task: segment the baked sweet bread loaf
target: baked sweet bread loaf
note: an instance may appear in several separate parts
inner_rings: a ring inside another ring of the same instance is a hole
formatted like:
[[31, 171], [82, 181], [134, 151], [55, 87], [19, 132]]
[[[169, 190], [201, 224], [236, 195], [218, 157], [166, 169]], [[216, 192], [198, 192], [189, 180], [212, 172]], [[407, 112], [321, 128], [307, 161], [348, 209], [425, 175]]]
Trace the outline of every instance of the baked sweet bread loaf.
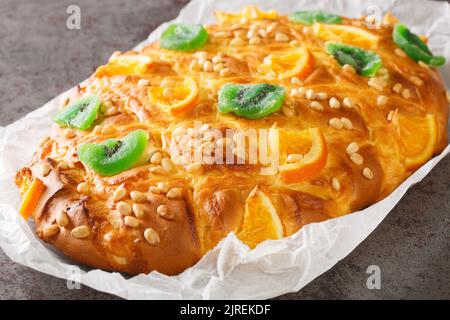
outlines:
[[135, 274], [156, 270], [170, 275], [179, 273], [195, 263], [232, 230], [251, 248], [267, 239], [277, 239], [293, 234], [306, 224], [344, 215], [363, 208], [385, 197], [416, 169], [445, 147], [448, 106], [444, 84], [436, 69], [444, 60], [431, 54], [424, 38], [416, 36], [389, 15], [376, 25], [369, 19], [350, 19], [320, 12], [297, 12], [287, 17], [272, 11], [266, 12], [249, 6], [240, 14], [217, 12], [218, 24], [206, 26], [179, 24], [170, 26], [158, 41], [137, 52], [116, 53], [87, 80], [76, 88], [53, 119], [56, 123], [51, 135], [42, 139], [32, 161], [15, 176], [23, 201], [20, 212], [26, 218], [31, 215], [35, 221], [37, 235], [76, 261], [93, 267]]

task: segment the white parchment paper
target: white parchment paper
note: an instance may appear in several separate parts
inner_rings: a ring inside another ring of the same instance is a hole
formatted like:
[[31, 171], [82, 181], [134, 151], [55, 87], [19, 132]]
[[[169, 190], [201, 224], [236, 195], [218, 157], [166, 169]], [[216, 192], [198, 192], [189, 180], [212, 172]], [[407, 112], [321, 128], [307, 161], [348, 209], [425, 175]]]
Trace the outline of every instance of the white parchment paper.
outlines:
[[[38, 240], [34, 233], [32, 222], [25, 222], [18, 213], [19, 201], [18, 191], [13, 181], [14, 173], [30, 159], [40, 137], [50, 134], [50, 118], [64, 98], [65, 92], [40, 108], [7, 127], [0, 127], [0, 246], [12, 260], [42, 272], [61, 278], [76, 280], [95, 289], [130, 299], [263, 299], [298, 290], [329, 269], [347, 255], [369, 235], [403, 196], [410, 186], [418, 182], [445, 156], [450, 152], [450, 145], [440, 155], [429, 161], [394, 191], [390, 196], [366, 209], [343, 217], [308, 225], [292, 236], [281, 240], [264, 242], [251, 251], [232, 234], [225, 239], [194, 266], [177, 276], [170, 277], [156, 272], [127, 279], [121, 274], [79, 267], [56, 251]], [[176, 20], [186, 22], [209, 23], [214, 21], [213, 13], [215, 9], [238, 12], [244, 5], [255, 4], [264, 10], [275, 9], [284, 14], [297, 10], [319, 9], [356, 18], [363, 13], [384, 13], [390, 10], [414, 31], [429, 36], [430, 45], [434, 53], [444, 55], [448, 62], [442, 70], [448, 85], [450, 81], [450, 4], [417, 0], [334, 0], [298, 1], [284, 0], [235, 1], [225, 0], [194, 0], [183, 9]], [[137, 46], [140, 47], [158, 38], [164, 24], [152, 33], [148, 39]]]

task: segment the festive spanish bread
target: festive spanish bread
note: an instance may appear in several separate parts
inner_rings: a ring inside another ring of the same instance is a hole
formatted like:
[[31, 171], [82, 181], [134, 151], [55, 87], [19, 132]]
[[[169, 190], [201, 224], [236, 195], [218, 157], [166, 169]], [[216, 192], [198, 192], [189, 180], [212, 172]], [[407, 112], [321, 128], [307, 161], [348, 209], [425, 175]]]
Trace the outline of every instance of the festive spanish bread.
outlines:
[[389, 14], [380, 22], [369, 18], [351, 19], [320, 11], [294, 12], [288, 16], [247, 6], [241, 13], [217, 12], [217, 25], [170, 24], [159, 39], [139, 51], [117, 52], [87, 80], [76, 87], [53, 117], [54, 125], [51, 135], [43, 138], [31, 162], [17, 173], [16, 180], [23, 202], [19, 212], [26, 219], [33, 217], [38, 236], [78, 262], [92, 267], [134, 274], [156, 271], [171, 275], [177, 274], [194, 264], [232, 231], [251, 248], [266, 240], [276, 240], [293, 234], [306, 224], [341, 216], [364, 208], [385, 197], [418, 168], [447, 145], [448, 94], [437, 70], [446, 60], [431, 53], [425, 37], [416, 35]]

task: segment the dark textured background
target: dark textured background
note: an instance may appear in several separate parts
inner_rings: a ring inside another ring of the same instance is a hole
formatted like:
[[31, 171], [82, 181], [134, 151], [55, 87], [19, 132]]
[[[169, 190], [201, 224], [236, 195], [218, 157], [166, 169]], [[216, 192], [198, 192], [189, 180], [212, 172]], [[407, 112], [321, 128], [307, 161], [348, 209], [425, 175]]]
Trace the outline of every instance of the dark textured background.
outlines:
[[[0, 125], [4, 126], [18, 119], [89, 76], [98, 65], [105, 63], [113, 51], [129, 49], [142, 40], [159, 24], [175, 17], [187, 1], [180, 0], [44, 0], [0, 0]], [[450, 299], [450, 195], [450, 157], [441, 162], [423, 182], [411, 189], [381, 225], [353, 252], [330, 271], [322, 275], [299, 292], [285, 295], [279, 299], [308, 299], [315, 298], [338, 299], [443, 298]], [[0, 251], [0, 299], [110, 299], [115, 297], [83, 286], [80, 290], [68, 290], [65, 281], [38, 272], [14, 263]], [[66, 30], [66, 7], [71, 4], [80, 4], [82, 15], [82, 30]], [[382, 277], [381, 290], [368, 290], [366, 286], [367, 275], [366, 270], [369, 265], [380, 265]]]

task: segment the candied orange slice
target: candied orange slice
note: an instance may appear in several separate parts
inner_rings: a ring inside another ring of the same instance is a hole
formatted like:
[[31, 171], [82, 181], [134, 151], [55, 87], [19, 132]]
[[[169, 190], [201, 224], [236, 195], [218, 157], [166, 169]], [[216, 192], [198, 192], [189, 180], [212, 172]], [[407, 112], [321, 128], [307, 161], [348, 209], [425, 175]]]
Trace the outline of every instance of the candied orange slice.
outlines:
[[34, 210], [45, 188], [45, 186], [41, 180], [37, 178], [34, 178], [24, 195], [23, 201], [21, 206], [19, 212], [24, 219], [27, 220]]
[[279, 239], [283, 237], [283, 227], [279, 217], [270, 199], [262, 191], [255, 187], [246, 200], [245, 205], [245, 212], [242, 225], [240, 229], [237, 233], [237, 236], [246, 244], [251, 248], [253, 248], [262, 241], [270, 239]]
[[138, 75], [147, 73], [150, 67], [152, 62], [150, 57], [141, 55], [113, 55], [107, 64], [103, 66], [98, 67], [96, 71], [96, 75], [100, 77], [103, 76], [128, 75]]
[[281, 129], [279, 135], [279, 145], [280, 165], [279, 167], [280, 177], [283, 182], [290, 184], [302, 182], [310, 179], [319, 174], [326, 164], [327, 158], [327, 145], [324, 137], [319, 128], [311, 128], [297, 133], [292, 130]]
[[324, 24], [316, 23], [313, 27], [315, 34], [320, 38], [327, 41], [331, 41], [336, 42], [358, 46], [365, 48], [373, 48], [377, 46], [380, 38], [376, 35], [370, 32], [358, 27], [345, 25], [340, 25]]
[[221, 11], [216, 11], [215, 14], [217, 18], [221, 23], [225, 22], [232, 23], [240, 22], [242, 18], [243, 19], [251, 20], [266, 19], [275, 19], [278, 17], [278, 13], [274, 10], [264, 11], [259, 9], [255, 6], [246, 6], [243, 11], [244, 12], [238, 13], [228, 13]]
[[[188, 77], [183, 81], [179, 81], [171, 86], [165, 88], [159, 87], [150, 87], [148, 92], [151, 101], [159, 106], [161, 109], [169, 111], [173, 114], [176, 115], [182, 114], [192, 110], [199, 96], [199, 90], [197, 82], [193, 77]], [[169, 93], [164, 90], [168, 89]]]
[[402, 145], [405, 155], [405, 164], [410, 169], [416, 168], [426, 162], [433, 155], [435, 146], [437, 139], [437, 128], [434, 114], [429, 114], [424, 117], [416, 116], [406, 116], [398, 113], [398, 116], [393, 118], [393, 123], [399, 136], [399, 140]]
[[310, 74], [313, 69], [314, 65], [314, 58], [312, 54], [305, 48], [301, 48], [296, 51], [291, 53], [278, 54], [272, 54], [266, 57], [261, 67], [262, 73], [266, 75], [273, 74], [279, 79], [287, 79], [295, 76], [301, 79], [305, 78]]

